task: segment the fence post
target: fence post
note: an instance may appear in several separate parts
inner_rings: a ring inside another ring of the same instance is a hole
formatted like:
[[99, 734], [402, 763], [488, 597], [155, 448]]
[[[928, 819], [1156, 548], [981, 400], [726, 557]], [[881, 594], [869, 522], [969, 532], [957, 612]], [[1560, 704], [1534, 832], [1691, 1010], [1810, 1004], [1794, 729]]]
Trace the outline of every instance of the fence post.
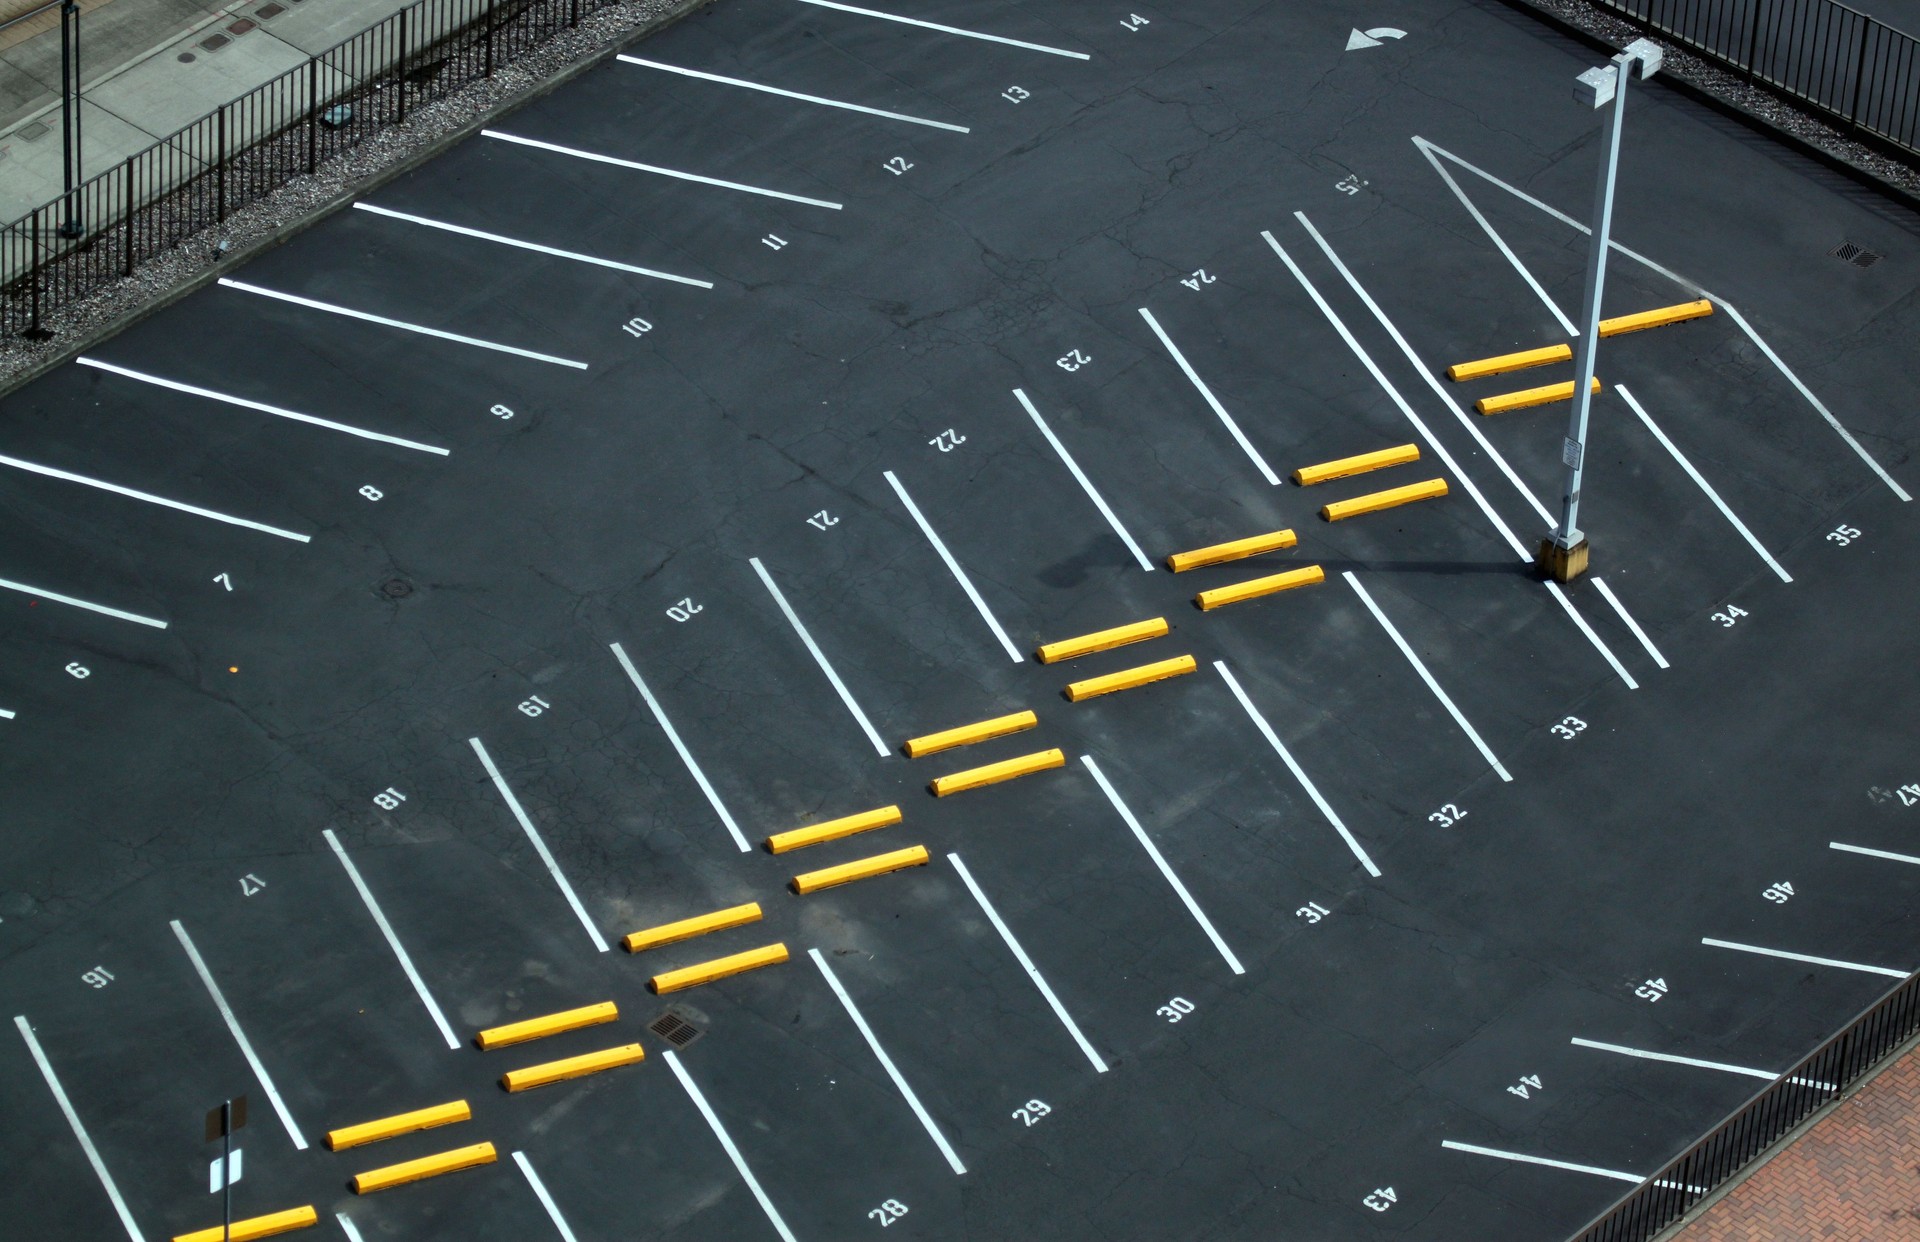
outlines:
[[1850, 134], [1858, 134], [1861, 128], [1860, 121], [1860, 104], [1866, 77], [1868, 46], [1874, 23], [1868, 18], [1860, 27], [1860, 51], [1856, 68], [1854, 96], [1848, 119], [1851, 124]]
[[313, 175], [317, 170], [317, 139], [319, 120], [319, 114], [317, 92], [317, 79], [318, 57], [310, 57], [308, 64], [308, 87], [309, 103], [308, 114], [307, 175]]
[[398, 14], [398, 31], [399, 53], [396, 86], [397, 99], [396, 110], [396, 124], [404, 121], [406, 110], [408, 31], [408, 14], [411, 6], [401, 8]]
[[1755, 3], [1750, 12], [1750, 26], [1748, 46], [1745, 61], [1745, 69], [1747, 78], [1750, 83], [1756, 79], [1755, 66], [1759, 31], [1762, 23], [1762, 4]]
[[41, 221], [42, 209], [37, 208], [32, 215], [31, 238], [31, 261], [29, 267], [30, 299], [30, 322], [28, 336], [37, 336], [41, 330], [40, 270], [41, 266]]
[[487, 0], [486, 8], [485, 33], [484, 76], [489, 78], [493, 75], [494, 63], [494, 34], [495, 0]]
[[134, 179], [135, 157], [130, 156], [124, 166], [124, 178], [126, 187], [125, 200], [125, 213], [123, 224], [125, 238], [124, 253], [124, 276], [132, 277], [134, 269], [135, 190]]
[[216, 138], [219, 150], [216, 178], [216, 222], [224, 222], [226, 211], [227, 133], [227, 105], [222, 104], [217, 113]]
[[577, 28], [579, 21], [579, 0], [569, 0], [569, 28]]

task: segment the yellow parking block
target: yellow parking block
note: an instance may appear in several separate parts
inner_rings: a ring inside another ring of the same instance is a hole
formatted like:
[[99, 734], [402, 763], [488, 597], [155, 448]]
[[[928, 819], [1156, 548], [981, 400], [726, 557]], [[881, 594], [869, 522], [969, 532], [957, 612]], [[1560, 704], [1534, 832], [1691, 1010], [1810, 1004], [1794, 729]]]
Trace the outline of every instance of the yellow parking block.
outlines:
[[646, 1058], [642, 1046], [634, 1043], [508, 1071], [500, 1079], [501, 1086], [510, 1094], [641, 1062]]
[[[1556, 384], [1548, 385], [1482, 398], [1476, 402], [1476, 410], [1483, 415], [1491, 415], [1534, 406], [1568, 400], [1574, 395], [1574, 381], [1569, 380]], [[1591, 391], [1596, 394], [1602, 391], [1601, 381], [1596, 377], [1592, 381]]]
[[324, 1141], [329, 1150], [339, 1151], [439, 1126], [470, 1120], [470, 1107], [464, 1099], [451, 1102], [411, 1111], [372, 1121], [344, 1127], [327, 1132]]
[[1055, 748], [937, 777], [929, 783], [929, 789], [936, 796], [943, 796], [1013, 779], [1041, 771], [1065, 766], [1064, 752]]
[[1605, 337], [1637, 331], [1713, 314], [1712, 301], [1701, 299], [1696, 301], [1678, 304], [1600, 321], [1599, 335]]
[[623, 938], [623, 945], [631, 954], [758, 921], [763, 917], [759, 903], [747, 903], [704, 915], [692, 917], [634, 932]]
[[1329, 522], [1425, 500], [1447, 496], [1449, 490], [1445, 479], [1435, 479], [1332, 503], [1322, 507], [1320, 515]]
[[1461, 382], [1533, 367], [1572, 360], [1571, 346], [1563, 343], [1556, 345], [1512, 353], [1449, 366], [1446, 373], [1451, 380]]
[[356, 1194], [364, 1194], [465, 1169], [496, 1162], [497, 1154], [491, 1141], [473, 1145], [355, 1174], [350, 1184]]
[[924, 846], [915, 846], [795, 876], [789, 885], [795, 893], [801, 895], [908, 868], [928, 864], [930, 855]]
[[1305, 486], [1417, 461], [1421, 454], [1416, 444], [1406, 444], [1391, 448], [1348, 457], [1294, 470], [1292, 477], [1297, 484]]
[[1195, 598], [1196, 605], [1204, 611], [1324, 581], [1325, 573], [1318, 564], [1283, 573], [1266, 576], [1199, 592]]
[[769, 852], [777, 854], [901, 823], [902, 815], [898, 805], [890, 805], [872, 810], [769, 836], [764, 843]]
[[1072, 683], [1065, 687], [1065, 695], [1071, 701], [1076, 702], [1194, 672], [1197, 666], [1193, 655], [1182, 656]]
[[1177, 573], [1200, 567], [1243, 559], [1270, 551], [1295, 546], [1297, 541], [1294, 530], [1285, 529], [1170, 555], [1165, 560], [1170, 571]]
[[538, 1039], [589, 1026], [617, 1021], [619, 1016], [616, 1003], [609, 1001], [572, 1009], [483, 1030], [477, 1033], [474, 1041], [483, 1051]]
[[1030, 709], [910, 739], [903, 745], [904, 753], [911, 759], [962, 746], [969, 745], [1032, 728], [1037, 725], [1037, 717]]
[[172, 1242], [221, 1242], [230, 1237], [233, 1242], [247, 1242], [315, 1225], [318, 1219], [316, 1209], [310, 1205], [257, 1217], [234, 1221], [229, 1234], [220, 1226], [175, 1236]]
[[1041, 663], [1054, 663], [1166, 635], [1169, 628], [1164, 616], [1149, 619], [1041, 645], [1034, 653]]
[[758, 968], [789, 961], [789, 952], [784, 942], [746, 951], [656, 975], [648, 983], [648, 988], [658, 995], [701, 985]]

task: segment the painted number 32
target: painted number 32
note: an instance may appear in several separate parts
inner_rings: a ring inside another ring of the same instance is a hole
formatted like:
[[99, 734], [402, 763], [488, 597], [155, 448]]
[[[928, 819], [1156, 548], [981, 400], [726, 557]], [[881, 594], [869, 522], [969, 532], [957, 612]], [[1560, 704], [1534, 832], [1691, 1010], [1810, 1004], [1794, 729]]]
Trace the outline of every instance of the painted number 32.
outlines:
[[908, 1207], [896, 1199], [888, 1199], [880, 1207], [870, 1210], [867, 1214], [869, 1218], [878, 1220], [883, 1227], [889, 1226], [910, 1212]]

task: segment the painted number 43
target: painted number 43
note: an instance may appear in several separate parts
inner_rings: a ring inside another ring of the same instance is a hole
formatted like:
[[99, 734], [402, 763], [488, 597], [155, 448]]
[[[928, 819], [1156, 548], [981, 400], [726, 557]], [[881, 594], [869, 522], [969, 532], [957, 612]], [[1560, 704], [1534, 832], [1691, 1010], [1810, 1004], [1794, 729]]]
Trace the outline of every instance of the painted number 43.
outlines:
[[1376, 1188], [1362, 1200], [1363, 1205], [1376, 1212], [1385, 1212], [1397, 1202], [1397, 1194], [1393, 1187]]

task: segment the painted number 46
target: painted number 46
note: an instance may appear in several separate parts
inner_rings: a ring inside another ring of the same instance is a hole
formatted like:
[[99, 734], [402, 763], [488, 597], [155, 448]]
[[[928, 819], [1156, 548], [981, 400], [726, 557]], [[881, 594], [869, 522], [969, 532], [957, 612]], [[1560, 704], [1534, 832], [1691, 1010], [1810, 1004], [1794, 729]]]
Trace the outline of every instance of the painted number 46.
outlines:
[[1790, 882], [1778, 882], [1763, 890], [1762, 896], [1771, 903], [1784, 905], [1794, 894], [1794, 890]]
[[883, 1227], [889, 1226], [910, 1212], [908, 1207], [896, 1199], [888, 1199], [880, 1207], [870, 1210], [867, 1214], [869, 1218], [878, 1219]]

